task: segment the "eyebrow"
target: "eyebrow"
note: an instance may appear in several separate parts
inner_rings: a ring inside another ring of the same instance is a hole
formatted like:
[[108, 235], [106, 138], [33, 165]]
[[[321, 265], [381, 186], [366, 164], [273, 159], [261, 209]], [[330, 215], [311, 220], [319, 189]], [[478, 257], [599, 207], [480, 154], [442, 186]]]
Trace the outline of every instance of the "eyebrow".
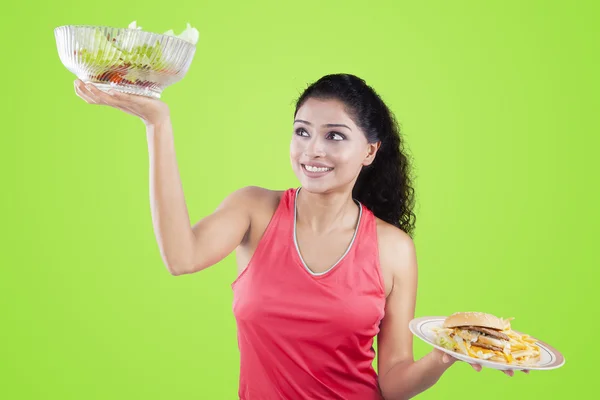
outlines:
[[[324, 124], [323, 127], [344, 127], [352, 131], [352, 129], [348, 126], [344, 124]], [[304, 120], [297, 119], [294, 122], [294, 123], [299, 122], [304, 123], [310, 126], [312, 126], [312, 123], [309, 122]]]

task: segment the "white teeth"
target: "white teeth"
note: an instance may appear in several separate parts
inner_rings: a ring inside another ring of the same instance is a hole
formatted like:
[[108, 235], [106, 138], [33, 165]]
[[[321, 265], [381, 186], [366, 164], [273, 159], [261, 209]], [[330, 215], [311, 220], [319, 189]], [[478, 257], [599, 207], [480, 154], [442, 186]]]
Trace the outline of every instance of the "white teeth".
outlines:
[[333, 168], [322, 167], [318, 167], [307, 165], [305, 165], [306, 170], [310, 172], [324, 172], [329, 171]]

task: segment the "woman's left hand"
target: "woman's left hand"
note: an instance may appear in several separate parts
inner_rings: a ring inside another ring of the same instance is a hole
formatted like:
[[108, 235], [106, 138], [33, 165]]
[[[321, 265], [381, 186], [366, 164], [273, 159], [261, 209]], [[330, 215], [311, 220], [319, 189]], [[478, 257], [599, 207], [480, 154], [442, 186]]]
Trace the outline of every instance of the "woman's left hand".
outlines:
[[[458, 361], [462, 361], [434, 347], [433, 351], [440, 357], [443, 364], [447, 364], [451, 365]], [[482, 369], [482, 365], [475, 363], [468, 363], [475, 371], [480, 372]], [[514, 376], [514, 370], [500, 370], [505, 374], [509, 376]], [[530, 370], [522, 370], [523, 373], [529, 374]]]

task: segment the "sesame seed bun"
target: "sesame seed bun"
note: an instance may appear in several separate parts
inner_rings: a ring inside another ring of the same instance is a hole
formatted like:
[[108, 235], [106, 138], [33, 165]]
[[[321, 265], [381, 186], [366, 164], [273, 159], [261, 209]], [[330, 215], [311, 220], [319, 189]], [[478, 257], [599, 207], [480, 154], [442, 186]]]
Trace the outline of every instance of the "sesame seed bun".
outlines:
[[476, 326], [499, 330], [503, 330], [510, 329], [510, 320], [505, 320], [490, 314], [479, 312], [457, 312], [447, 317], [443, 324], [443, 328], [451, 328], [465, 326]]

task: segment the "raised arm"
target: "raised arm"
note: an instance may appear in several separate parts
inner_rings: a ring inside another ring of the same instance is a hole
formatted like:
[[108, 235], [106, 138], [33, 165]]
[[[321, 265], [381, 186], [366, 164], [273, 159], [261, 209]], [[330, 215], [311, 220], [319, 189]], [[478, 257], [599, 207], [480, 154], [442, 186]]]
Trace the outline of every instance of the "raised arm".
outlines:
[[236, 249], [242, 242], [250, 227], [252, 211], [260, 207], [260, 198], [264, 196], [265, 189], [254, 187], [248, 187], [237, 190], [228, 196], [213, 213], [203, 218], [192, 227], [190, 221], [176, 160], [171, 124], [168, 121], [159, 125], [147, 127], [150, 158], [150, 194], [153, 224], [156, 237], [163, 260], [170, 273], [174, 275], [191, 274], [218, 263]]
[[85, 85], [79, 80], [75, 80], [76, 94], [90, 104], [109, 106], [138, 117], [145, 123], [148, 146], [150, 174], [150, 203], [154, 230], [162, 258], [169, 272], [174, 275], [189, 274], [206, 268], [220, 261], [235, 249], [243, 240], [250, 226], [251, 212], [260, 206], [260, 196], [264, 197], [265, 189], [250, 187], [238, 190], [227, 197], [213, 213], [191, 226], [176, 159], [173, 130], [170, 118], [170, 110], [164, 102], [146, 97], [121, 93], [109, 94], [100, 90], [93, 85]]

